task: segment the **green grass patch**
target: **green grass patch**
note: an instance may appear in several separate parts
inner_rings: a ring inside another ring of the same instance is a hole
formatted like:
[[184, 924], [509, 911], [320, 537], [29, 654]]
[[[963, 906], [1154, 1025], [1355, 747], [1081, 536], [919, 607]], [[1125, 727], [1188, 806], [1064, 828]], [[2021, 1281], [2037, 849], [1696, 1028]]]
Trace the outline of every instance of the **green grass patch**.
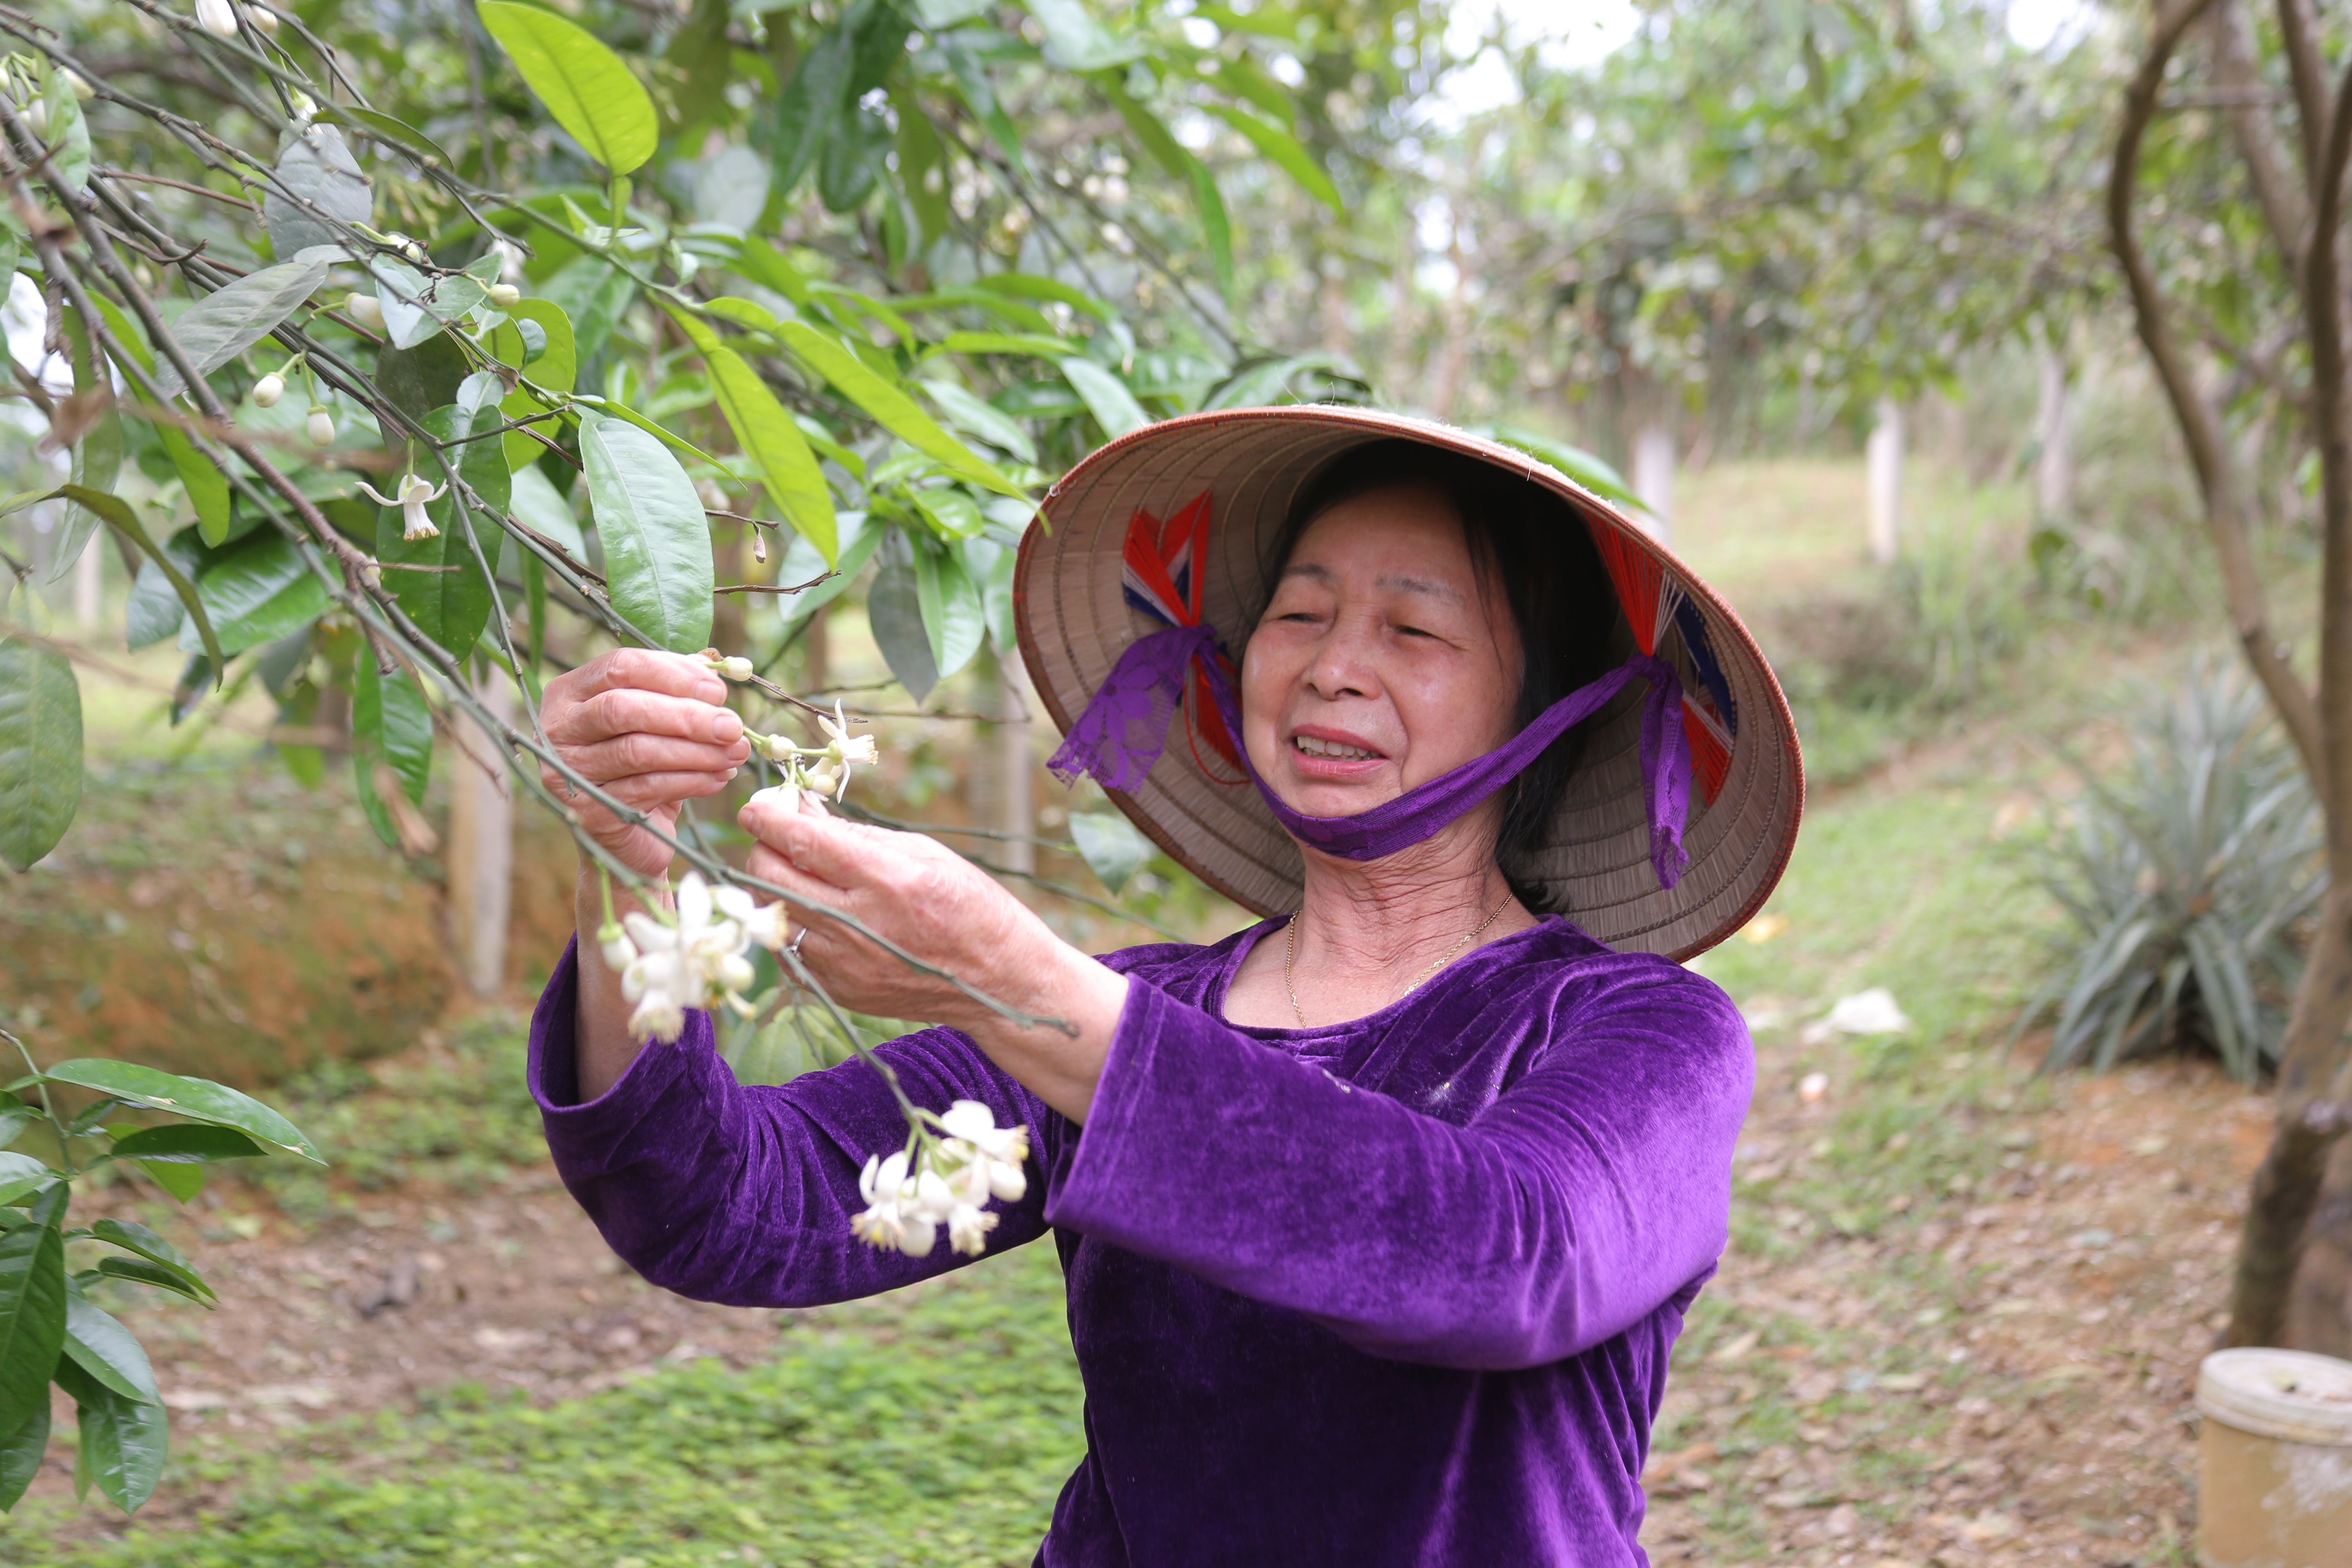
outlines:
[[263, 1449], [236, 1436], [199, 1437], [176, 1458], [166, 1488], [195, 1482], [233, 1487], [232, 1501], [176, 1529], [131, 1524], [120, 1541], [59, 1545], [52, 1540], [71, 1505], [30, 1503], [0, 1527], [0, 1560], [26, 1568], [650, 1568], [759, 1562], [792, 1568], [1017, 1565], [1030, 1563], [1061, 1485], [1083, 1452], [1080, 1388], [1066, 1331], [1060, 1275], [1052, 1247], [1040, 1243], [890, 1298], [783, 1317], [776, 1358], [740, 1373], [711, 1360], [669, 1368], [605, 1394], [540, 1408], [460, 1384], [420, 1414], [392, 1414], [307, 1428]]

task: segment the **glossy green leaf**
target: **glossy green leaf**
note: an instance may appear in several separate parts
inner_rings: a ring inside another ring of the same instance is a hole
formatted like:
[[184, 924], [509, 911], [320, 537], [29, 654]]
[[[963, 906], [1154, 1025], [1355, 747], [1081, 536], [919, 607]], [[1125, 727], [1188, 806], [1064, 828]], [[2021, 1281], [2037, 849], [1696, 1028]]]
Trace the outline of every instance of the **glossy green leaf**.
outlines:
[[15, 1182], [26, 1179], [46, 1178], [49, 1173], [47, 1166], [32, 1155], [19, 1152], [0, 1150], [0, 1182]]
[[202, 1163], [257, 1157], [268, 1152], [250, 1137], [234, 1128], [205, 1124], [175, 1124], [141, 1129], [114, 1140], [110, 1152], [114, 1158], [146, 1162]]
[[77, 1481], [95, 1483], [102, 1494], [128, 1512], [135, 1511], [152, 1493], [166, 1458], [167, 1419], [162, 1405], [122, 1396], [71, 1360], [58, 1363], [55, 1380], [77, 1403], [80, 1440], [77, 1467]]
[[798, 594], [779, 597], [779, 607], [787, 633], [850, 587], [879, 546], [887, 531], [860, 510], [846, 510], [837, 514], [842, 536], [834, 574], [817, 583], [827, 563], [810, 542], [795, 538], [787, 548], [778, 572], [778, 580], [784, 584], [815, 582], [815, 585]]
[[407, 351], [448, 328], [460, 326], [487, 300], [487, 286], [463, 271], [426, 275], [401, 261], [381, 255], [370, 258], [369, 267], [377, 282], [376, 294], [392, 346]]
[[[78, 811], [83, 783], [83, 728], [79, 688], [70, 662], [59, 649], [17, 637], [0, 638], [0, 858], [21, 873], [48, 854], [63, 837]], [[0, 1407], [0, 1426], [9, 1424], [6, 1410]]]
[[1108, 81], [1105, 91], [1146, 153], [1168, 173], [1186, 182], [1192, 190], [1221, 292], [1230, 297], [1234, 281], [1231, 221], [1212, 170], [1196, 155], [1182, 145], [1162, 121], [1116, 81]]
[[960, 331], [945, 333], [932, 348], [932, 353], [954, 353], [976, 355], [1012, 354], [1057, 359], [1077, 352], [1081, 345], [1068, 340], [1041, 334]]
[[[430, 710], [409, 671], [399, 667], [388, 677], [378, 672], [373, 658], [364, 654], [355, 662], [352, 709], [355, 772], [364, 803], [376, 800], [374, 769], [379, 764], [390, 767], [412, 802], [422, 803], [429, 777], [433, 728]], [[397, 847], [397, 836], [379, 826], [387, 843]]]
[[1266, 157], [1292, 176], [1303, 189], [1336, 212], [1345, 212], [1345, 205], [1336, 185], [1305, 146], [1287, 131], [1231, 105], [1209, 103], [1202, 107], [1235, 129]]
[[373, 215], [373, 193], [370, 182], [352, 155], [341, 132], [331, 124], [314, 121], [300, 134], [289, 139], [276, 165], [276, 181], [263, 187], [263, 221], [276, 256], [290, 259], [310, 246], [351, 246], [350, 226], [367, 225]]
[[453, 167], [456, 161], [431, 138], [403, 121], [380, 111], [345, 104], [328, 104], [316, 109], [313, 118], [319, 122], [342, 125], [422, 159], [433, 159], [445, 167]]
[[1018, 423], [962, 386], [940, 380], [925, 380], [919, 384], [953, 426], [993, 446], [1023, 463], [1035, 466], [1039, 457], [1033, 441]]
[[1352, 374], [1353, 365], [1339, 354], [1320, 351], [1299, 355], [1269, 358], [1241, 369], [1218, 386], [1203, 405], [1210, 409], [1268, 405], [1282, 400], [1297, 378], [1319, 370]]
[[[379, 511], [374, 552], [383, 564], [383, 584], [422, 632], [450, 651], [462, 656], [470, 651], [493, 616], [493, 595], [474, 546], [495, 574], [506, 531], [493, 520], [505, 512], [509, 499], [510, 477], [501, 439], [494, 436], [504, 417], [495, 401], [476, 407], [468, 423], [466, 409], [455, 405], [436, 411], [424, 422], [427, 436], [445, 442], [470, 433], [475, 438], [449, 449], [461, 478], [492, 511], [483, 515], [462, 508], [454, 486], [426, 506], [427, 518], [439, 531], [434, 537], [406, 541], [403, 508], [386, 507]], [[427, 454], [418, 455], [420, 476], [439, 486], [447, 483], [438, 460]], [[467, 538], [469, 519], [474, 542]]]
[[700, 499], [680, 464], [662, 442], [619, 418], [591, 412], [583, 416], [580, 445], [614, 608], [659, 647], [691, 653], [708, 646], [712, 616], [713, 564], [708, 521]]
[[[258, 269], [195, 302], [173, 320], [171, 331], [199, 374], [206, 374], [229, 361], [277, 328], [324, 282], [329, 268], [325, 263], [289, 261]], [[185, 387], [168, 355], [155, 369], [159, 389], [165, 397], [174, 396]]]
[[67, 1290], [62, 1235], [49, 1225], [24, 1225], [0, 1235], [0, 1430], [15, 1431], [37, 1410], [47, 1409], [47, 1384], [64, 1343]]
[[[100, 1258], [95, 1270], [102, 1276], [168, 1290], [210, 1309], [217, 1306], [217, 1299], [205, 1283], [190, 1270], [159, 1264], [144, 1258], [110, 1256]], [[194, 1176], [199, 1184], [189, 1193], [200, 1192], [204, 1170], [201, 1166], [142, 1163], [141, 1170], [152, 1173], [162, 1171]], [[173, 1192], [174, 1197], [184, 1203], [189, 1200]]]
[[1019, 658], [1013, 584], [1019, 551], [985, 536], [965, 540], [961, 544], [968, 574], [979, 590], [990, 638], [1003, 658]]
[[236, 1129], [268, 1145], [323, 1164], [311, 1143], [282, 1114], [236, 1089], [205, 1079], [179, 1076], [140, 1065], [100, 1058], [81, 1058], [50, 1067], [42, 1075], [47, 1081], [77, 1085], [117, 1097], [127, 1104], [169, 1111], [184, 1119]]
[[0, 1512], [11, 1511], [40, 1468], [48, 1444], [51, 1418], [46, 1397], [36, 1411], [0, 1441]]
[[184, 430], [172, 424], [157, 423], [155, 432], [180, 479], [196, 517], [199, 535], [207, 544], [218, 544], [226, 539], [232, 514], [232, 493], [229, 477], [217, 464], [197, 448]]
[[970, 494], [961, 489], [927, 486], [908, 492], [917, 508], [944, 539], [963, 540], [977, 534], [986, 521], [979, 505]]
[[866, 606], [871, 632], [891, 671], [919, 703], [926, 699], [940, 679], [931, 638], [925, 626], [915, 569], [904, 537], [893, 534], [881, 568], [868, 590]]
[[14, 1095], [0, 1092], [0, 1151], [4, 1151], [39, 1113]]
[[109, 521], [147, 557], [133, 584], [126, 616], [128, 645], [134, 651], [174, 634], [185, 619], [195, 626], [200, 645], [216, 670], [226, 666], [226, 658], [193, 578], [203, 554], [189, 533], [176, 534], [159, 549], [126, 504], [119, 517], [108, 512]]
[[[91, 1237], [121, 1247], [145, 1259], [194, 1275], [188, 1260], [176, 1247], [148, 1227], [136, 1222], [102, 1216], [89, 1226]], [[152, 1131], [184, 1131], [240, 1136], [232, 1130], [206, 1127], [163, 1128], [146, 1130]]]
[[928, 542], [916, 547], [914, 560], [918, 603], [938, 679], [948, 679], [960, 672], [980, 650], [987, 631], [980, 592], [966, 573], [961, 553], [937, 542]]
[[772, 503], [799, 537], [810, 541], [831, 566], [838, 552], [831, 490], [805, 437], [766, 382], [705, 324], [686, 311], [673, 310], [672, 315], [705, 358], [719, 408], [746, 456], [756, 465]]
[[1061, 363], [1061, 372], [1083, 400], [1108, 438], [1114, 439], [1151, 421], [1122, 380], [1113, 372], [1089, 359], [1075, 357]]
[[1110, 306], [1076, 288], [1055, 279], [1027, 273], [1010, 272], [991, 274], [973, 280], [974, 289], [1025, 300], [1039, 300], [1059, 302], [1108, 323], [1118, 315]]
[[193, 1200], [204, 1188], [206, 1179], [205, 1170], [200, 1165], [158, 1162], [134, 1162], [139, 1169], [176, 1201], [184, 1205]]
[[658, 124], [651, 98], [620, 57], [589, 32], [552, 12], [504, 0], [481, 0], [476, 10], [483, 25], [513, 60], [520, 74], [558, 122], [586, 152], [615, 174], [629, 174], [648, 161], [657, 146]]
[[115, 1318], [88, 1301], [77, 1289], [68, 1289], [64, 1353], [103, 1385], [125, 1398], [160, 1404], [160, 1396], [149, 1358], [134, 1335]]
[[1597, 496], [1625, 508], [1647, 510], [1619, 472], [1604, 459], [1586, 450], [1521, 427], [1497, 426], [1490, 433], [1495, 440], [1528, 452], [1544, 461]]
[[584, 537], [571, 505], [539, 465], [530, 464], [514, 469], [510, 478], [509, 506], [516, 520], [560, 546], [573, 561], [584, 566], [588, 559]]
[[774, 190], [787, 197], [815, 163], [844, 114], [856, 52], [855, 39], [848, 26], [838, 24], [827, 29], [811, 45], [776, 99], [773, 113], [766, 130], [767, 150], [773, 168]]
[[[208, 556], [194, 580], [198, 597], [223, 651], [229, 655], [284, 637], [316, 620], [331, 602], [325, 584], [311, 573], [294, 542], [271, 528], [252, 531]], [[189, 624], [181, 629], [179, 643], [184, 652], [205, 651], [198, 627]]]
[[1110, 892], [1117, 895], [1150, 857], [1154, 847], [1125, 816], [1113, 813], [1073, 813], [1068, 822], [1073, 838], [1083, 859]]
[[1002, 494], [1019, 496], [1024, 493], [1006, 475], [950, 436], [897, 386], [883, 378], [841, 342], [802, 321], [781, 322], [778, 331], [797, 356], [888, 430], [951, 470]]

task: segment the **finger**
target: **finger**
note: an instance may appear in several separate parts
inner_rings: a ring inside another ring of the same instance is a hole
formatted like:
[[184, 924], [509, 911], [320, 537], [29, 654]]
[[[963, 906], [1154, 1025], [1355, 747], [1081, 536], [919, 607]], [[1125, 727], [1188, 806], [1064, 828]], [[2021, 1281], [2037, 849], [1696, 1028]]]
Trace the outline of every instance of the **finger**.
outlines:
[[904, 836], [866, 825], [838, 820], [824, 811], [785, 810], [778, 802], [765, 801], [746, 807], [740, 819], [749, 832], [797, 865], [835, 884], [845, 886], [869, 879], [881, 862], [898, 851], [890, 841]]
[[584, 679], [579, 697], [583, 700], [607, 690], [635, 689], [715, 704], [725, 701], [726, 684], [701, 657], [646, 648], [620, 648], [593, 659], [579, 672]]
[[600, 786], [606, 795], [631, 809], [646, 812], [687, 799], [705, 797], [723, 791], [734, 776], [731, 770], [717, 772], [677, 772], [645, 773], [610, 781]]
[[755, 847], [747, 859], [747, 871], [752, 876], [802, 898], [842, 908], [850, 895], [850, 889], [829, 882], [802, 868], [777, 851], [763, 845]]
[[750, 743], [740, 739], [732, 745], [723, 746], [637, 731], [591, 744], [567, 747], [565, 760], [573, 769], [592, 779], [618, 778], [639, 774], [675, 772], [723, 773], [740, 766], [750, 756]]
[[744, 734], [740, 718], [729, 709], [700, 700], [629, 689], [615, 689], [600, 692], [555, 714], [548, 726], [549, 739], [562, 745], [590, 744], [636, 731], [724, 746], [732, 744]]

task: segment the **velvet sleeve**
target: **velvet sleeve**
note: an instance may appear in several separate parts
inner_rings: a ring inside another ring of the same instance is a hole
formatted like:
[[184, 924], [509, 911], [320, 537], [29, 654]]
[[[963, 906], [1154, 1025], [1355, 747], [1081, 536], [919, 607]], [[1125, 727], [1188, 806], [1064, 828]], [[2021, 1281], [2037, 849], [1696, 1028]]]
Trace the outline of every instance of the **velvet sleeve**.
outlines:
[[1308, 1315], [1368, 1353], [1468, 1369], [1511, 1370], [1557, 1362], [1613, 1337], [1710, 1273], [1727, 1241], [1731, 1153], [1752, 1087], [1753, 1056], [1739, 1014], [1715, 986], [1663, 963], [1566, 1004], [1533, 1067], [1462, 1125], [1437, 1119], [1287, 1055], [1134, 978], [1086, 1124], [1048, 1206], [1051, 1222], [1183, 1268], [1235, 1292]]
[[[579, 1103], [574, 1038], [577, 943], [561, 960], [532, 1017], [529, 1076], [560, 1176], [618, 1255], [651, 1282], [695, 1299], [741, 1306], [811, 1306], [876, 1294], [970, 1262], [943, 1242], [924, 1258], [877, 1250], [852, 1237], [849, 1217], [864, 1206], [856, 1184], [866, 1158], [903, 1146], [906, 1122], [879, 1074], [856, 1059], [774, 1087], [742, 1087], [716, 1051], [709, 1015], [690, 1010], [686, 1033], [676, 1043], [648, 1045], [604, 1096]], [[1024, 1200], [992, 1205], [1001, 1215], [987, 1249], [998, 1252], [1044, 1234], [1044, 1172], [1059, 1118], [991, 1063], [966, 1035], [934, 1027], [878, 1048], [916, 1105], [940, 1111], [959, 1098], [987, 1103], [999, 1124], [1028, 1124], [1035, 1146]]]

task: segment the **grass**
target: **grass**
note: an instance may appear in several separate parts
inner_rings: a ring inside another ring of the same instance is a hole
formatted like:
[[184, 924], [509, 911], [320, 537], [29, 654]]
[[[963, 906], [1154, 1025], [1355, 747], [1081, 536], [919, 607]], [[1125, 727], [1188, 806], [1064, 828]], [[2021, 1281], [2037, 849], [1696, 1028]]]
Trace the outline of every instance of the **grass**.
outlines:
[[1051, 1246], [1037, 1244], [886, 1300], [784, 1317], [774, 1360], [743, 1372], [709, 1360], [665, 1370], [621, 1390], [540, 1408], [465, 1385], [443, 1391], [428, 1409], [309, 1427], [273, 1451], [229, 1438], [205, 1439], [174, 1463], [181, 1481], [227, 1487], [232, 1500], [178, 1531], [132, 1525], [120, 1541], [60, 1548], [45, 1542], [44, 1521], [58, 1516], [35, 1505], [0, 1527], [0, 1559], [25, 1568], [467, 1568], [534, 1564], [638, 1568], [763, 1562], [782, 1568], [866, 1568], [901, 1563], [976, 1568], [1028, 1563], [1061, 1483], [1084, 1450], [1078, 1381], [1063, 1324], [1060, 1274]]

